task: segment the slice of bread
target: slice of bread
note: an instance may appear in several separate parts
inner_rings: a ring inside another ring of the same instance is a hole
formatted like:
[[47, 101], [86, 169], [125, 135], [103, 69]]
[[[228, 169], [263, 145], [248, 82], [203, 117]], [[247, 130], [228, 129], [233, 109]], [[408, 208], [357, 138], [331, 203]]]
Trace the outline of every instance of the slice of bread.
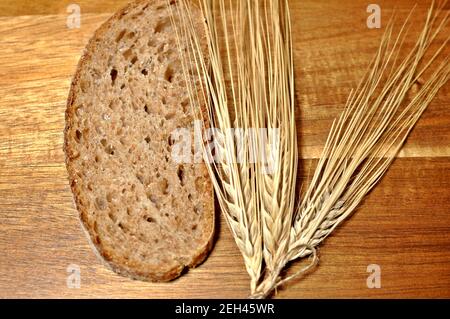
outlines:
[[[178, 164], [172, 159], [171, 150], [174, 143], [171, 133], [178, 128], [191, 128], [194, 120], [185, 83], [175, 34], [166, 0], [136, 1], [117, 13], [96, 31], [79, 63], [70, 91], [66, 114], [65, 147], [66, 161], [71, 187], [82, 224], [100, 256], [116, 272], [136, 279], [152, 281], [169, 281], [180, 275], [185, 267], [194, 267], [203, 261], [211, 249], [214, 229], [214, 209], [213, 190], [204, 164]], [[204, 26], [199, 9], [193, 7], [197, 31], [204, 33]]]

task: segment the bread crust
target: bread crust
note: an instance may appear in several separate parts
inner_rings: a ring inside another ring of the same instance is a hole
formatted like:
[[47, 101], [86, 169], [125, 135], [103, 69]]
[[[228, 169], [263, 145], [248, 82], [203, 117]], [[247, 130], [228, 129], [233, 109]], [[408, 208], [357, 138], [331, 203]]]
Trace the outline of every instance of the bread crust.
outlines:
[[[83, 66], [92, 60], [92, 53], [95, 48], [97, 39], [101, 39], [117, 20], [136, 8], [141, 5], [158, 3], [165, 4], [166, 0], [135, 0], [117, 12], [98, 28], [89, 41], [77, 65], [77, 68], [72, 80], [68, 97], [65, 118], [66, 125], [64, 131], [64, 141], [63, 148], [65, 155], [65, 162], [68, 173], [69, 181], [73, 196], [74, 203], [79, 213], [80, 223], [95, 253], [105, 266], [119, 274], [137, 280], [156, 282], [163, 282], [170, 281], [180, 276], [185, 268], [192, 268], [197, 266], [205, 260], [212, 248], [214, 242], [215, 222], [214, 203], [211, 203], [212, 211], [209, 215], [211, 228], [208, 241], [194, 253], [191, 263], [185, 265], [180, 263], [168, 270], [161, 269], [150, 272], [143, 271], [135, 267], [126, 267], [124, 262], [117, 261], [108, 251], [104, 250], [101, 243], [97, 240], [96, 235], [88, 225], [86, 218], [87, 211], [80, 201], [82, 195], [80, 191], [77, 187], [77, 179], [76, 172], [70, 164], [74, 156], [74, 151], [70, 144], [70, 138], [72, 121], [75, 111], [74, 105], [75, 97], [75, 89], [79, 84], [81, 73]], [[206, 187], [211, 190], [211, 199], [214, 198], [212, 185], [209, 180], [205, 180]], [[206, 171], [206, 167], [201, 168]]]

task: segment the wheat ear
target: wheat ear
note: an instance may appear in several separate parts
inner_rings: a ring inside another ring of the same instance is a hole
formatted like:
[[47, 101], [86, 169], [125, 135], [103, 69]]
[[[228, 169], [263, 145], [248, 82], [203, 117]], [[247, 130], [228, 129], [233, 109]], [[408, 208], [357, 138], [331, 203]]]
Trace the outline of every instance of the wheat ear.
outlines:
[[[286, 1], [267, 1], [251, 0], [239, 1], [235, 10], [230, 0], [227, 6], [224, 0], [212, 1], [205, 0], [200, 3], [207, 27], [206, 36], [208, 44], [207, 63], [200, 49], [198, 36], [195, 32], [185, 1], [180, 1], [178, 14], [183, 17], [178, 31], [191, 45], [187, 53], [180, 51], [185, 61], [184, 66], [195, 65], [198, 77], [205, 87], [199, 95], [195, 83], [190, 89], [193, 105], [206, 105], [208, 110], [206, 119], [209, 124], [217, 128], [212, 137], [215, 141], [216, 150], [221, 156], [219, 163], [207, 160], [207, 164], [219, 203], [243, 257], [251, 280], [251, 292], [255, 292], [260, 280], [263, 260], [269, 274], [288, 251], [289, 236], [295, 203], [295, 181], [297, 173], [297, 136], [294, 118], [294, 76], [289, 13]], [[211, 151], [205, 148], [205, 158], [212, 159]], [[234, 129], [234, 134], [223, 134], [230, 128]]]
[[[207, 110], [205, 119], [202, 111], [197, 108], [196, 114], [214, 128], [209, 137], [214, 143], [212, 149], [203, 144], [204, 157], [216, 194], [220, 206], [237, 245], [243, 256], [246, 268], [251, 280], [251, 291], [255, 290], [261, 275], [262, 263], [262, 231], [259, 211], [260, 207], [254, 178], [257, 168], [250, 158], [256, 156], [247, 139], [235, 138], [238, 133], [248, 134], [253, 124], [253, 119], [248, 115], [257, 102], [258, 97], [253, 95], [245, 85], [252, 77], [244, 61], [248, 58], [240, 48], [246, 44], [242, 41], [229, 39], [228, 21], [226, 21], [225, 4], [222, 0], [214, 4], [210, 1], [202, 1], [200, 6], [207, 25], [206, 38], [208, 45], [206, 60], [200, 46], [201, 41], [192, 24], [193, 20], [185, 0], [180, 0], [177, 14], [182, 18], [178, 27], [181, 36], [189, 42], [190, 46], [186, 53], [181, 51], [185, 70], [187, 65], [193, 66], [199, 80], [205, 85], [199, 94], [198, 86], [188, 80], [191, 104], [195, 106], [205, 106]], [[236, 30], [235, 22], [241, 27], [245, 27], [241, 17], [237, 16], [233, 18], [233, 29]], [[236, 59], [238, 68], [231, 63]], [[239, 127], [239, 131], [231, 130]]]
[[[430, 67], [448, 42], [448, 38], [443, 44], [421, 68], [421, 63], [432, 42], [448, 23], [448, 12], [437, 25], [442, 6], [436, 10], [434, 3], [429, 10], [424, 27], [414, 47], [402, 61], [398, 57], [404, 51], [402, 47], [409, 16], [396, 38], [393, 34], [393, 20], [388, 24], [377, 53], [367, 73], [362, 79], [358, 88], [351, 93], [343, 113], [333, 124], [329, 136], [310, 185], [295, 215], [289, 242], [289, 251], [284, 260], [279, 266], [281, 269], [289, 262], [314, 253], [313, 263], [317, 262], [315, 249], [340, 223], [351, 215], [367, 194], [384, 175], [416, 123], [438, 91], [449, 80], [450, 72], [449, 57], [444, 58], [443, 62], [432, 73], [412, 99], [407, 98], [412, 87]], [[264, 282], [259, 286], [257, 295], [267, 296], [274, 288], [287, 281], [278, 278], [278, 273], [273, 273], [272, 280]]]
[[276, 156], [268, 161], [272, 166], [270, 170], [261, 173], [257, 179], [260, 192], [260, 201], [262, 205], [261, 215], [263, 224], [264, 254], [264, 259], [268, 272], [275, 271], [288, 250], [289, 237], [295, 205], [295, 190], [298, 157], [297, 150], [297, 136], [295, 120], [294, 73], [289, 11], [287, 2], [279, 1], [264, 1], [265, 29], [261, 33], [266, 35], [266, 50], [262, 50], [261, 54], [265, 54], [267, 61], [267, 95], [266, 109], [261, 111], [255, 110], [261, 120], [257, 127], [267, 127], [269, 133], [275, 129], [279, 130], [278, 138], [270, 145], [276, 145], [277, 150], [269, 152]]

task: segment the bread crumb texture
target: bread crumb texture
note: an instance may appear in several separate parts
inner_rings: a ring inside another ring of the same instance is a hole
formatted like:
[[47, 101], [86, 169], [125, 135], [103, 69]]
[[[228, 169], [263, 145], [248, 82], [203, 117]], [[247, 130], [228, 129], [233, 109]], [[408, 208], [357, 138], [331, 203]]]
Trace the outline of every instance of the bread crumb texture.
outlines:
[[[175, 33], [170, 20], [170, 13], [165, 0], [134, 2], [114, 16], [99, 29], [89, 43], [79, 65], [71, 87], [66, 116], [65, 149], [70, 182], [82, 223], [97, 251], [110, 267], [117, 272], [138, 279], [156, 281], [171, 280], [178, 276], [186, 266], [192, 267], [202, 262], [210, 249], [214, 230], [214, 211], [213, 192], [204, 164], [187, 163], [179, 165], [173, 161], [171, 153], [174, 142], [170, 133], [179, 128], [192, 128], [193, 116], [179, 56]], [[198, 21], [198, 29], [202, 29], [202, 21]]]

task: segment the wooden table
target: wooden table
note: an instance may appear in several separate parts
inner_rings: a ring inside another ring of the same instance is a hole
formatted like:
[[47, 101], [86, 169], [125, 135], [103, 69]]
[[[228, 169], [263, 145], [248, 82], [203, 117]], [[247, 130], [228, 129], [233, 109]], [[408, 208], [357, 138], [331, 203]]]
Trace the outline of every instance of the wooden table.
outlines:
[[[102, 266], [91, 250], [80, 226], [68, 184], [62, 149], [65, 105], [71, 78], [83, 48], [95, 29], [118, 8], [125, 4], [126, 0], [109, 1], [77, 0], [82, 12], [80, 29], [69, 29], [66, 25], [68, 0], [17, 0], [0, 2], [0, 297], [48, 297], [55, 298], [102, 297], [179, 298], [186, 297], [243, 298], [248, 295], [248, 279], [240, 256], [224, 222], [220, 226], [217, 242], [210, 256], [204, 264], [171, 283], [156, 284], [133, 281], [119, 276]], [[450, 86], [448, 83], [440, 92], [415, 128], [391, 169], [354, 216], [340, 227], [320, 247], [320, 266], [305, 278], [293, 282], [278, 292], [277, 298], [357, 298], [450, 297]], [[316, 163], [332, 121], [342, 108], [350, 89], [356, 85], [377, 47], [382, 30], [366, 28], [368, 2], [357, 0], [303, 0], [291, 2], [294, 30], [298, 104], [297, 120], [301, 145], [301, 180], [307, 178]], [[376, 1], [382, 7], [382, 23], [386, 22], [394, 6], [398, 8], [400, 22], [406, 16], [414, 1]], [[381, 289], [369, 289], [366, 283], [370, 263], [381, 266]], [[81, 271], [81, 287], [73, 290], [67, 287], [67, 266], [77, 264]], [[413, 32], [421, 27], [429, 1], [421, 1], [413, 18]]]

